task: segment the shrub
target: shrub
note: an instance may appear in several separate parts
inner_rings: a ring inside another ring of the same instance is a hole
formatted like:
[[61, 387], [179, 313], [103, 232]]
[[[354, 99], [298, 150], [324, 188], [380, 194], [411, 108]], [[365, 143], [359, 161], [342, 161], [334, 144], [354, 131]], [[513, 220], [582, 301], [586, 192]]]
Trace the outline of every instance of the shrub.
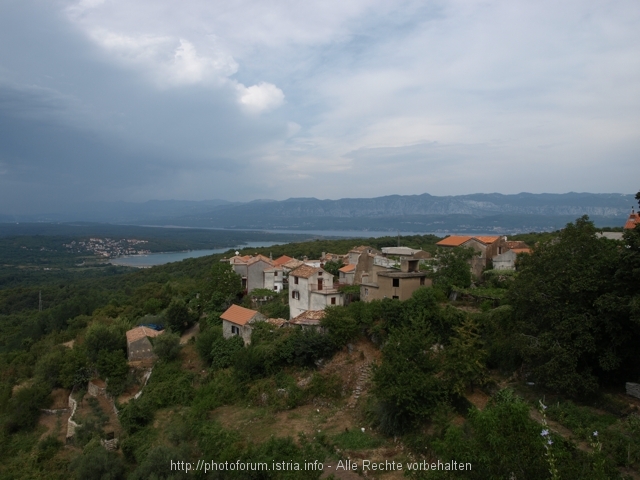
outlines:
[[153, 349], [158, 358], [165, 361], [170, 361], [174, 360], [178, 357], [181, 348], [180, 343], [180, 338], [177, 334], [166, 332], [165, 333], [154, 338], [153, 343]]

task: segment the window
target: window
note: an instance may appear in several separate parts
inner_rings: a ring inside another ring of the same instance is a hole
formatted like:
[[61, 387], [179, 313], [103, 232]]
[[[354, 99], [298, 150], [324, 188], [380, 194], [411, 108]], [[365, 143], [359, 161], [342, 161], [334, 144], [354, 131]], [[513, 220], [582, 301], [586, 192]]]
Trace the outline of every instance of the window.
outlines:
[[232, 326], [231, 329], [232, 334], [235, 335], [239, 335], [240, 332], [238, 327], [236, 326]]
[[368, 296], [369, 292], [368, 288], [365, 287], [364, 290], [364, 296]]
[[323, 272], [321, 271], [319, 271], [318, 274], [320, 276], [322, 276]]
[[295, 277], [294, 275], [294, 284], [298, 284], [299, 282], [299, 281], [298, 277]]
[[331, 305], [336, 305], [336, 297], [331, 297]]
[[398, 281], [401, 279], [397, 278], [393, 278], [395, 279], [392, 279], [392, 286], [395, 287], [399, 287], [400, 282]]
[[278, 272], [276, 272], [278, 271], [274, 272], [274, 276], [278, 277], [276, 276], [278, 276]]
[[292, 299], [298, 300], [300, 299], [300, 295], [298, 291], [292, 291]]
[[420, 279], [420, 285], [423, 286], [425, 285], [425, 279], [426, 278], [422, 277]]
[[399, 299], [399, 296], [394, 296], [396, 295], [392, 296], [392, 299]]

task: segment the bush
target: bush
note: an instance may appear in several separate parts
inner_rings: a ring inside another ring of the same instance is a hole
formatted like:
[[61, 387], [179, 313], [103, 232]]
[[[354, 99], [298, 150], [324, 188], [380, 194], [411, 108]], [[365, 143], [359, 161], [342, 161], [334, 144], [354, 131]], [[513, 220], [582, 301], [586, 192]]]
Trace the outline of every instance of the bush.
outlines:
[[153, 350], [160, 360], [167, 361], [175, 360], [178, 356], [181, 348], [180, 343], [180, 338], [177, 334], [166, 332], [165, 333], [154, 338], [153, 343]]
[[33, 428], [36, 424], [40, 416], [40, 409], [45, 408], [50, 404], [51, 400], [48, 388], [37, 384], [32, 386], [21, 388], [7, 403], [6, 419], [4, 426], [7, 432], [12, 433], [22, 430], [27, 430]]
[[211, 365], [213, 369], [219, 369], [226, 368], [232, 365], [236, 357], [244, 348], [244, 340], [239, 336], [234, 336], [228, 339], [226, 339], [220, 336], [213, 341], [211, 348]]
[[85, 453], [78, 457], [71, 463], [70, 468], [79, 480], [117, 480], [125, 478], [125, 466], [120, 456], [114, 453], [106, 451], [103, 447], [98, 446]]

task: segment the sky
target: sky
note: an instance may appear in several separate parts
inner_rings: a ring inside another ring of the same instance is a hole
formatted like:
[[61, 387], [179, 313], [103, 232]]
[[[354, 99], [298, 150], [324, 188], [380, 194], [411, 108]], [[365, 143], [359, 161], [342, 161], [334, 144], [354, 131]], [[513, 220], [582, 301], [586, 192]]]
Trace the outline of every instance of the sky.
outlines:
[[0, 213], [15, 214], [55, 211], [86, 202], [122, 200], [136, 202], [157, 199], [250, 201], [256, 199], [376, 197], [389, 194], [560, 193], [572, 191], [602, 193], [636, 193], [640, 187], [640, 6], [638, 0], [432, 1], [324, 0], [320, 1], [250, 0], [1, 0], [0, 5]]

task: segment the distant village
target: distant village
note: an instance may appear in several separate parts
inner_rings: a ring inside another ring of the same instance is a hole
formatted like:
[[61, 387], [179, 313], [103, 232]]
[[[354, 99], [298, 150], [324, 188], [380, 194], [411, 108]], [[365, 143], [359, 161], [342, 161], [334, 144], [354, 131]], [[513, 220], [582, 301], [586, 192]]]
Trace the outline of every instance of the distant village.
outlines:
[[89, 238], [88, 241], [74, 241], [62, 245], [72, 252], [78, 253], [89, 252], [101, 257], [108, 258], [114, 258], [126, 255], [133, 255], [150, 254], [149, 250], [139, 247], [149, 242], [145, 240], [131, 239], [126, 239], [116, 240], [108, 238]]

